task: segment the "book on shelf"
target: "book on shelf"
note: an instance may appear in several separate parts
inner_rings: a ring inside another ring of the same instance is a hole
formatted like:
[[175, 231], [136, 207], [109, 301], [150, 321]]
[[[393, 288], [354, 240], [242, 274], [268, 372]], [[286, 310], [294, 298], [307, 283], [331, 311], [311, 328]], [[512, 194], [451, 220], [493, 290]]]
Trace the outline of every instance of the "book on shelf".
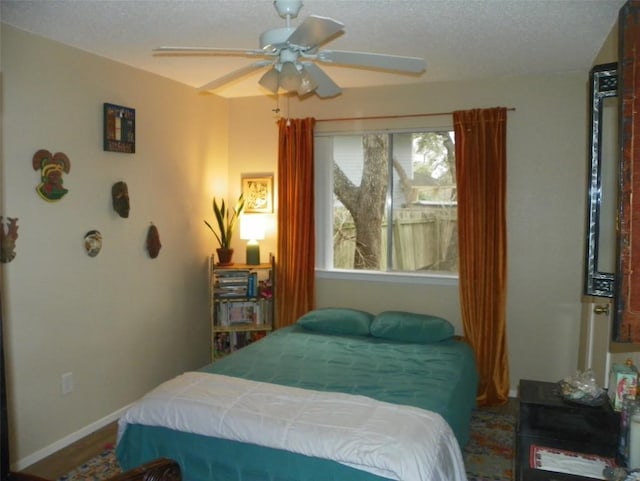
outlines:
[[220, 357], [231, 352], [231, 339], [228, 333], [219, 333], [215, 335], [214, 343], [214, 347], [215, 357]]
[[247, 269], [224, 269], [222, 270], [217, 270], [215, 275], [219, 278], [238, 277], [246, 277], [252, 272]]
[[266, 325], [270, 325], [272, 321], [270, 300], [266, 299], [256, 299], [258, 300], [242, 301], [224, 300], [216, 304], [217, 313], [217, 320], [216, 325], [225, 327], [230, 326], [253, 325], [257, 326]]
[[214, 340], [215, 343], [213, 347], [215, 358], [220, 358], [266, 336], [267, 333], [260, 331], [249, 332], [225, 332], [217, 333]]
[[225, 298], [234, 297], [247, 297], [247, 286], [220, 286], [215, 288], [214, 289], [214, 295], [218, 297], [227, 297]]
[[264, 324], [271, 325], [273, 321], [272, 316], [272, 304], [270, 299], [266, 299], [262, 298], [264, 299], [260, 299], [261, 310], [262, 314], [262, 323]]
[[246, 324], [251, 324], [255, 323], [255, 303], [251, 302], [229, 302], [228, 317], [229, 325]]
[[228, 286], [247, 285], [249, 281], [250, 277], [244, 277], [240, 278], [234, 277], [230, 277], [226, 278], [219, 278], [216, 283], [220, 286]]
[[254, 271], [242, 276], [234, 276], [218, 277], [214, 289], [214, 295], [221, 297], [243, 297], [256, 298], [262, 295], [264, 288], [267, 283], [259, 280], [258, 273]]
[[228, 307], [226, 303], [220, 303], [216, 305], [216, 325], [221, 326], [228, 326], [228, 311], [227, 307]]
[[257, 288], [256, 283], [257, 285], [257, 273], [254, 272], [249, 275], [247, 281], [247, 296], [250, 297], [255, 297]]

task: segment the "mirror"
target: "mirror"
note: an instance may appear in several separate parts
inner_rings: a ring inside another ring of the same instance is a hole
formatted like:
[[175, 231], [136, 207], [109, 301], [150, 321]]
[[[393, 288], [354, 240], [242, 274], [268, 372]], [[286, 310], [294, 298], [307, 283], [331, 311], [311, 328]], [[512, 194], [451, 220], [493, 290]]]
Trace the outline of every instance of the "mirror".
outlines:
[[612, 63], [595, 66], [590, 73], [591, 120], [589, 188], [588, 193], [588, 212], [584, 294], [590, 296], [613, 297], [617, 259], [616, 249], [617, 241], [616, 232], [618, 161], [618, 86], [617, 63]]

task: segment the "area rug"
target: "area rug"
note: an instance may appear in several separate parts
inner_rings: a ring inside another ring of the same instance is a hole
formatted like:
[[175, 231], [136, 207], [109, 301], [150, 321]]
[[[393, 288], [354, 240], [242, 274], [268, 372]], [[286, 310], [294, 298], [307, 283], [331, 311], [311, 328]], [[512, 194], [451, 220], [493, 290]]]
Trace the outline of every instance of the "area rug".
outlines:
[[[472, 414], [470, 440], [463, 452], [468, 481], [511, 481], [513, 477], [513, 465], [515, 440], [514, 427], [515, 421], [512, 415], [481, 410], [477, 410]], [[113, 446], [105, 446], [106, 450], [57, 480], [60, 481], [102, 481], [121, 472], [114, 454]]]
[[77, 467], [67, 474], [59, 478], [58, 481], [101, 481], [121, 473], [121, 470], [116, 459], [113, 445], [107, 445], [102, 453], [92, 458], [85, 463]]
[[463, 452], [468, 481], [510, 481], [514, 478], [513, 474], [515, 453], [515, 415], [481, 410], [476, 410], [472, 415], [470, 435], [470, 440]]

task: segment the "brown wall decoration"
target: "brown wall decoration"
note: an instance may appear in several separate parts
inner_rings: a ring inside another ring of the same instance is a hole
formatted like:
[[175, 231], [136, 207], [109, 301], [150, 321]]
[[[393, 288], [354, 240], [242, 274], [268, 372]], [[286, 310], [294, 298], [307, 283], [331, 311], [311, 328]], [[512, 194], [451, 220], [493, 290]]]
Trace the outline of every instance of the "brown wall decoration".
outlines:
[[155, 225], [151, 224], [148, 229], [146, 243], [147, 250], [149, 254], [150, 258], [155, 259], [158, 255], [161, 248], [161, 244], [159, 235], [159, 231]]
[[112, 201], [113, 209], [117, 212], [120, 217], [125, 218], [129, 218], [130, 208], [130, 200], [128, 188], [127, 184], [123, 181], [118, 181], [112, 185], [112, 189], [111, 191], [112, 197]]
[[616, 307], [613, 337], [614, 341], [640, 343], [640, 226], [640, 169], [640, 137], [635, 137], [634, 132], [640, 132], [640, 0], [628, 0], [620, 11], [619, 22], [619, 44], [620, 48], [619, 79], [621, 150], [619, 202], [618, 251], [618, 267], [616, 279]]

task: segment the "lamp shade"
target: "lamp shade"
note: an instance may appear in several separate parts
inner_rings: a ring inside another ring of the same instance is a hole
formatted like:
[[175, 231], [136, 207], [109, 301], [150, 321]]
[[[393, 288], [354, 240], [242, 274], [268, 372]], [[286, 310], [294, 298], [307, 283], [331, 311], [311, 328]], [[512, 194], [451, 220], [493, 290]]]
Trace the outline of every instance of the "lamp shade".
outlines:
[[264, 218], [259, 215], [245, 215], [240, 216], [240, 239], [248, 240], [246, 248], [246, 263], [250, 265], [256, 265], [260, 264], [260, 253], [258, 241], [264, 239], [265, 235], [265, 229]]
[[240, 221], [240, 238], [244, 240], [261, 240], [265, 238], [265, 225], [264, 218], [259, 215], [245, 215], [247, 214], [241, 216]]

